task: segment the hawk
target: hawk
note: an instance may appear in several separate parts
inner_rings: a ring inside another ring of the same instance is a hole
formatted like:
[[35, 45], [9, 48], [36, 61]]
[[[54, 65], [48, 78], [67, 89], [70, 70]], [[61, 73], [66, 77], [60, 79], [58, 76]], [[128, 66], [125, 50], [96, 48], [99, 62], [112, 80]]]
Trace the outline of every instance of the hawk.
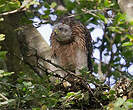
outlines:
[[91, 38], [90, 34], [85, 26], [78, 21], [73, 18], [65, 18], [61, 20], [60, 21], [60, 22], [56, 24], [55, 25], [53, 29], [52, 35], [51, 35], [50, 39], [52, 51], [52, 56], [56, 62], [58, 64], [66, 69], [71, 71], [77, 74], [80, 74], [79, 71], [81, 69], [84, 67], [88, 67], [88, 70], [92, 72], [92, 64], [91, 60], [92, 48]]

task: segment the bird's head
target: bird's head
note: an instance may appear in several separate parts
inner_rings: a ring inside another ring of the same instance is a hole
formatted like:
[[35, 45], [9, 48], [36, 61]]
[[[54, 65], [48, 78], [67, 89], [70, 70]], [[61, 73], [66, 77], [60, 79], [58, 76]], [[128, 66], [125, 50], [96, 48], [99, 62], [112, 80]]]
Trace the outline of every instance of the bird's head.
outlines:
[[59, 23], [55, 25], [53, 30], [55, 34], [55, 38], [58, 42], [66, 44], [67, 43], [69, 43], [73, 40], [72, 35], [72, 28], [68, 25], [61, 23]]

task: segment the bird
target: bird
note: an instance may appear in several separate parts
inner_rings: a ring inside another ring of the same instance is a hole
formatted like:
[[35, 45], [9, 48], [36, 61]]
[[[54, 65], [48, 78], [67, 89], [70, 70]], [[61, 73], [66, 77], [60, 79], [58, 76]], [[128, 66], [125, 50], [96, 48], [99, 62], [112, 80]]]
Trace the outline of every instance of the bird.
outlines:
[[88, 69], [88, 71], [92, 72], [92, 63], [91, 59], [92, 53], [92, 39], [88, 30], [79, 20], [75, 20], [74, 18], [62, 18], [59, 22], [55, 24], [50, 38], [50, 44], [52, 53], [51, 55], [55, 62], [64, 68], [74, 73], [78, 75], [82, 74], [78, 71], [85, 67], [89, 68]]

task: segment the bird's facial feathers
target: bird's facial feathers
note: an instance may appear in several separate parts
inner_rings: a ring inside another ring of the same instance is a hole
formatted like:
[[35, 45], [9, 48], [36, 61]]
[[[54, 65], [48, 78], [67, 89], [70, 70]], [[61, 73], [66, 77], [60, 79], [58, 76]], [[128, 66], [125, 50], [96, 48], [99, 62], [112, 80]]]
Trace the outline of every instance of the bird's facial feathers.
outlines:
[[59, 23], [55, 25], [54, 28], [55, 38], [58, 42], [62, 42], [63, 43], [64, 41], [64, 45], [67, 41], [68, 42], [72, 41], [73, 37], [72, 39], [72, 30], [70, 26], [65, 24]]

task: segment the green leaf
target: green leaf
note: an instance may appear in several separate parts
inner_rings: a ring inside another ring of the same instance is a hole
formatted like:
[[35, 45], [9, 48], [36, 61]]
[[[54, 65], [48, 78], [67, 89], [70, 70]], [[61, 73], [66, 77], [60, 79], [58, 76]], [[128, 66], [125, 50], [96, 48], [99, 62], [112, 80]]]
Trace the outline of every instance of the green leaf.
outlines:
[[32, 108], [32, 110], [43, 110], [40, 108]]
[[6, 40], [5, 39], [5, 35], [4, 34], [0, 34], [0, 41]]
[[71, 92], [67, 93], [67, 95], [68, 97], [73, 96], [76, 94], [74, 92]]
[[115, 90], [110, 90], [109, 93], [110, 94], [112, 95], [116, 93]]
[[98, 0], [99, 5], [102, 1], [100, 0]]
[[0, 59], [4, 59], [6, 57], [7, 51], [0, 51]]
[[23, 82], [24, 86], [28, 87], [33, 85], [32, 84], [31, 82], [30, 82]]
[[64, 3], [66, 7], [69, 11], [75, 8], [75, 2], [72, 3], [70, 0], [64, 0]]
[[104, 5], [105, 7], [109, 7], [109, 1], [108, 0], [104, 0]]
[[125, 31], [124, 29], [120, 27], [111, 26], [107, 28], [109, 29], [109, 30], [113, 32], [119, 33], [120, 34]]
[[0, 2], [0, 9], [1, 7], [0, 13], [6, 12], [14, 10], [18, 8], [20, 8], [20, 2], [17, 0], [16, 1], [10, 0], [6, 0], [2, 2]]
[[50, 10], [46, 10], [43, 12], [47, 15], [51, 14], [50, 13]]
[[50, 7], [50, 5], [46, 2], [44, 2], [44, 6], [49, 9]]
[[121, 45], [123, 46], [133, 46], [133, 42], [126, 42]]
[[115, 5], [115, 3], [111, 1], [107, 0], [104, 0], [104, 7], [111, 7]]
[[49, 17], [49, 15], [41, 15], [40, 18], [43, 19], [48, 19]]
[[132, 25], [133, 25], [133, 21], [130, 21], [129, 24]]
[[119, 12], [116, 16], [115, 19], [114, 23], [115, 25], [120, 24], [125, 24], [126, 15]]
[[125, 36], [131, 40], [133, 40], [133, 36], [129, 34], [125, 34], [127, 35]]
[[26, 90], [26, 88], [21, 89], [25, 92]]
[[68, 12], [65, 10], [56, 10], [55, 13], [60, 16]]
[[131, 102], [132, 103], [133, 103], [133, 99], [128, 99], [127, 101]]
[[103, 95], [100, 97], [104, 100], [107, 100], [109, 98], [107, 96]]
[[133, 108], [133, 103], [129, 101], [127, 101], [123, 104], [126, 109], [130, 109]]
[[120, 107], [122, 105], [124, 105], [122, 104], [126, 101], [124, 99], [120, 98], [118, 98], [116, 102], [114, 104], [115, 107]]
[[57, 6], [56, 2], [52, 2], [50, 6], [50, 8], [55, 8]]
[[105, 24], [107, 24], [108, 20], [103, 14], [100, 14], [98, 15], [101, 20], [104, 21]]

